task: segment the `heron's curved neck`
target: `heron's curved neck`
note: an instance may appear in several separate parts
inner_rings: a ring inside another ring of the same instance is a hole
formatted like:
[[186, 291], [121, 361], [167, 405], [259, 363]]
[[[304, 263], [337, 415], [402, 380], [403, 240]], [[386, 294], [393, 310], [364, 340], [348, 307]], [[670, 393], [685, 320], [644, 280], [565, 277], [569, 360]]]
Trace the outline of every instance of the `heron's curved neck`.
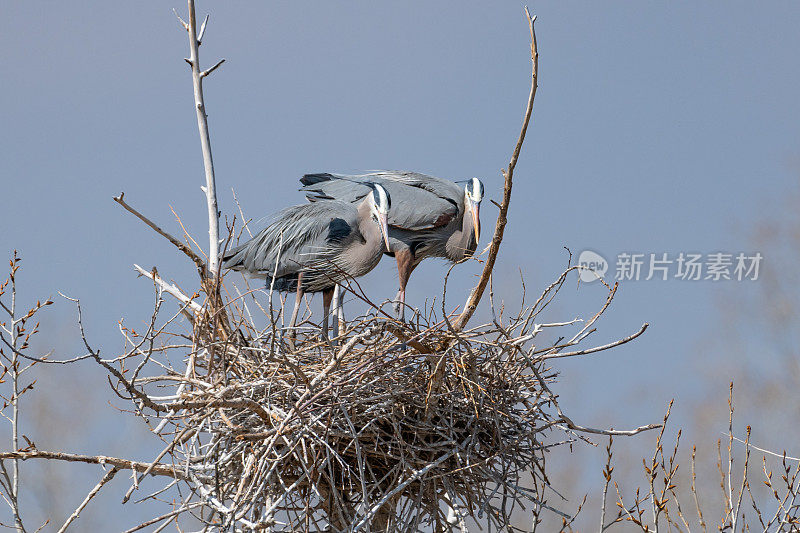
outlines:
[[451, 260], [456, 261], [471, 256], [477, 247], [477, 242], [474, 233], [474, 227], [472, 222], [472, 218], [471, 212], [467, 211], [463, 214], [461, 227], [455, 231], [447, 241], [447, 255]]
[[376, 241], [380, 242], [381, 238], [380, 230], [373, 219], [370, 207], [369, 199], [365, 198], [357, 207], [358, 215], [358, 222], [359, 230], [365, 240], [369, 243]]

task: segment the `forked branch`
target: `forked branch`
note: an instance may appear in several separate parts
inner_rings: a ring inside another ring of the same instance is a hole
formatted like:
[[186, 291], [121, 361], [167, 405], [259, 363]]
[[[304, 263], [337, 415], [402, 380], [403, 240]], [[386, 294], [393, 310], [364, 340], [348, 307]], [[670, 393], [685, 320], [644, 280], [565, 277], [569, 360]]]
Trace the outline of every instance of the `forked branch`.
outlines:
[[190, 56], [188, 60], [192, 73], [195, 107], [201, 143], [206, 182], [203, 188], [207, 200], [209, 224], [209, 248], [207, 277], [213, 278], [219, 274], [219, 212], [216, 193], [215, 177], [208, 124], [204, 101], [202, 80], [208, 75], [219, 67], [224, 62], [224, 58], [205, 72], [200, 69], [199, 54], [200, 40], [206, 29], [207, 19], [203, 23], [200, 33], [198, 34], [194, 0], [188, 0], [189, 20], [186, 28], [188, 33], [190, 49]]

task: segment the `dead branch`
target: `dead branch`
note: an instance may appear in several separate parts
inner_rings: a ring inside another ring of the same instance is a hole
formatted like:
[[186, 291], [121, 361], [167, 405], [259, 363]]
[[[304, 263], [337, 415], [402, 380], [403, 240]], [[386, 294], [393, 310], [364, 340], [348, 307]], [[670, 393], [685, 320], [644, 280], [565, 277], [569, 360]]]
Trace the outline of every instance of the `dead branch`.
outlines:
[[79, 517], [80, 513], [97, 494], [105, 484], [112, 480], [113, 478], [120, 469], [113, 467], [105, 473], [97, 484], [87, 495], [72, 514], [67, 519], [57, 533], [64, 533], [72, 522]]
[[[150, 463], [135, 461], [119, 458], [99, 455], [95, 456], [58, 452], [31, 450], [32, 451], [0, 452], [0, 459], [18, 459], [22, 460], [37, 459], [53, 460], [69, 462], [80, 462], [90, 464], [109, 465], [119, 470], [132, 470], [138, 472], [145, 472], [151, 467]], [[164, 464], [159, 464], [150, 469], [150, 474], [169, 477], [182, 480], [188, 479], [187, 475], [171, 466]]]
[[205, 261], [201, 258], [190, 248], [165, 231], [129, 204], [124, 199], [124, 191], [118, 196], [112, 199], [128, 211], [141, 220], [160, 235], [165, 238], [194, 262], [201, 273], [205, 272], [206, 266]]
[[210, 278], [218, 276], [220, 267], [219, 256], [220, 239], [219, 234], [219, 213], [216, 192], [215, 175], [210, 141], [210, 137], [202, 84], [204, 78], [219, 67], [225, 60], [220, 61], [211, 68], [205, 71], [201, 70], [199, 56], [199, 46], [206, 29], [207, 17], [198, 36], [194, 0], [188, 0], [189, 21], [186, 27], [189, 39], [190, 57], [187, 61], [191, 67], [192, 75], [195, 106], [202, 150], [206, 184], [203, 188], [207, 201], [209, 225], [209, 258], [206, 276]]
[[538, 52], [534, 24], [537, 16], [531, 16], [526, 6], [525, 11], [529, 26], [531, 41], [531, 54], [532, 68], [531, 87], [521, 131], [507, 168], [503, 171], [504, 181], [503, 197], [487, 259], [477, 285], [472, 290], [466, 302], [462, 312], [453, 323], [455, 330], [462, 330], [478, 306], [492, 273], [507, 221], [507, 215], [511, 197], [514, 170], [523, 144], [532, 114], [534, 101], [538, 84]]
[[197, 312], [202, 312], [202, 306], [193, 300], [197, 295], [190, 297], [185, 294], [176, 286], [163, 280], [155, 269], [148, 272], [138, 265], [134, 264], [134, 268], [139, 274], [148, 278], [155, 282], [161, 289], [174, 297], [183, 304], [189, 306], [193, 310]]
[[582, 350], [570, 352], [545, 354], [537, 358], [543, 360], [559, 358], [571, 357], [604, 351], [627, 343], [635, 339], [645, 332], [650, 325], [646, 322], [637, 332], [624, 338], [612, 342], [604, 345]]

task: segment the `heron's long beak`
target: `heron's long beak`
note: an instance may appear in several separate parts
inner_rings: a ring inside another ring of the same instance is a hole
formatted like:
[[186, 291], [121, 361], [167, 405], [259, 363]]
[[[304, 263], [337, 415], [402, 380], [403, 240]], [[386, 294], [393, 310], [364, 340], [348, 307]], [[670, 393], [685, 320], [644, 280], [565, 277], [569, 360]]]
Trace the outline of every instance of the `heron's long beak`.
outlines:
[[479, 240], [480, 236], [480, 220], [479, 216], [480, 208], [480, 204], [477, 202], [472, 202], [471, 209], [473, 224], [475, 234], [476, 244]]
[[379, 213], [378, 218], [380, 229], [386, 246], [387, 252], [391, 252], [388, 238], [388, 232], [387, 215]]

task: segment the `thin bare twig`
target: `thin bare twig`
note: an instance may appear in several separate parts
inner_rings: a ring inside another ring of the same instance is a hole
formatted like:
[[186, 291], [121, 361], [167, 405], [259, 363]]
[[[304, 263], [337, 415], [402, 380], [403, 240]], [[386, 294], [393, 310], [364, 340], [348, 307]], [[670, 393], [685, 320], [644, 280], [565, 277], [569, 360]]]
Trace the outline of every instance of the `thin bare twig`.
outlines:
[[165, 231], [137, 210], [124, 201], [124, 191], [118, 196], [112, 199], [145, 223], [160, 235], [165, 238], [194, 262], [200, 272], [204, 272], [206, 268], [205, 261], [201, 258], [190, 248]]
[[119, 470], [117, 467], [113, 467], [105, 473], [101, 479], [78, 506], [72, 514], [67, 519], [57, 533], [64, 533], [73, 521], [79, 517], [80, 513], [97, 494], [105, 484], [112, 480], [113, 478]]
[[531, 87], [521, 131], [508, 166], [503, 172], [504, 180], [503, 198], [497, 220], [487, 259], [477, 285], [472, 290], [465, 304], [462, 312], [453, 323], [454, 330], [462, 330], [471, 317], [478, 305], [484, 292], [493, 269], [502, 239], [507, 221], [507, 215], [511, 197], [514, 170], [522, 148], [532, 113], [534, 101], [538, 84], [538, 52], [534, 24], [537, 16], [531, 16], [526, 6], [525, 11], [530, 30], [532, 71]]
[[194, 301], [195, 295], [190, 297], [185, 294], [176, 286], [163, 280], [155, 269], [151, 271], [147, 271], [138, 265], [134, 264], [134, 268], [139, 274], [148, 278], [155, 282], [163, 291], [173, 296], [182, 303], [189, 306], [193, 310], [197, 312], [202, 312], [203, 309], [201, 305]]

